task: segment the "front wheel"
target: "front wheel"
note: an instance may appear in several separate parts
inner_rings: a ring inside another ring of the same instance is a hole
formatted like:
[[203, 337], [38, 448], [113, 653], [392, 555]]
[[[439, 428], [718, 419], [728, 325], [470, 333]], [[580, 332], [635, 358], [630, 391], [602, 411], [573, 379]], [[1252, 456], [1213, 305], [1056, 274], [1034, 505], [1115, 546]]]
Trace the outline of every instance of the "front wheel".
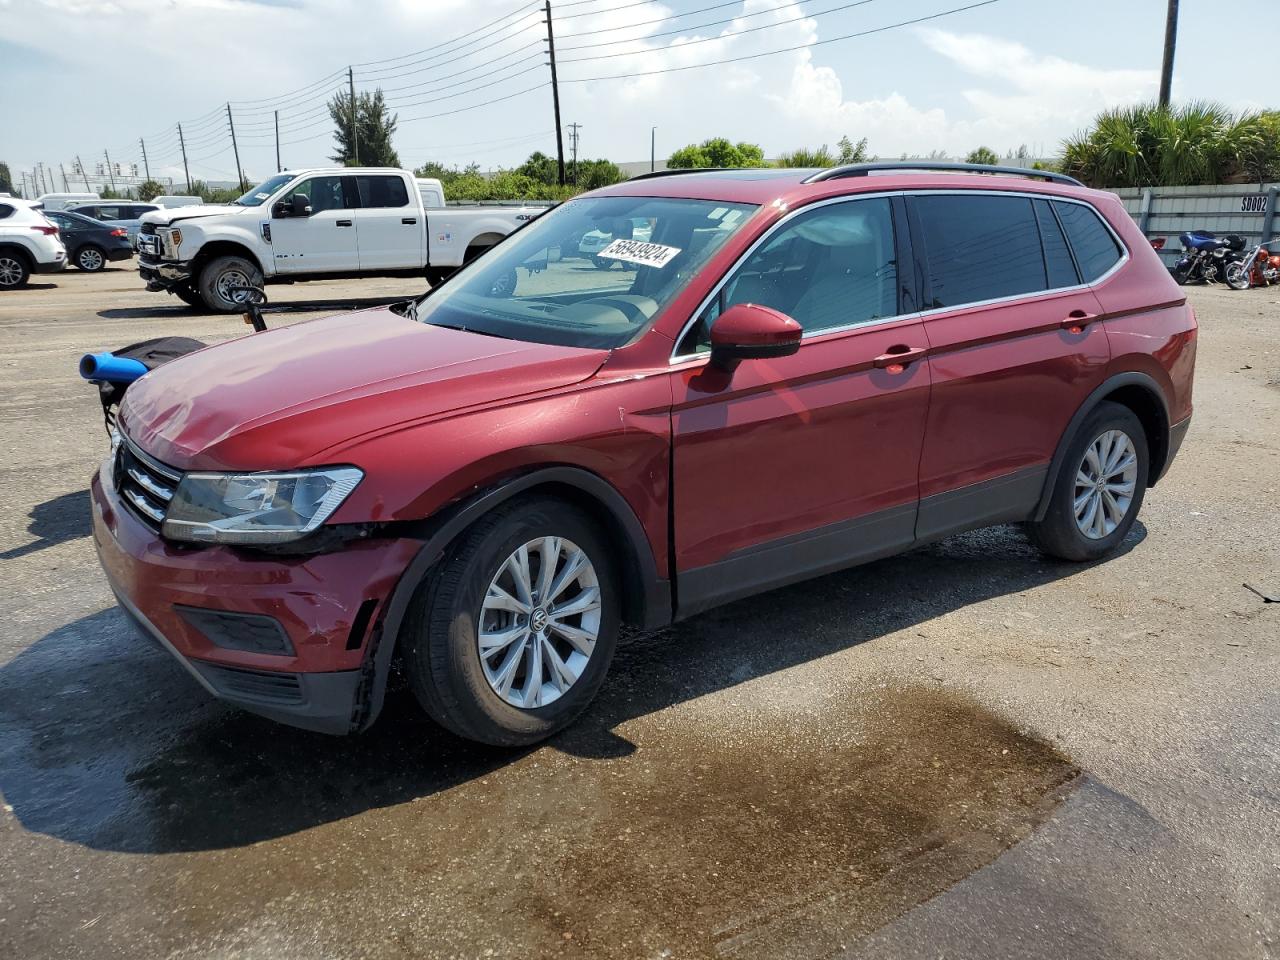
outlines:
[[245, 306], [243, 295], [233, 292], [233, 287], [263, 287], [263, 277], [261, 271], [249, 260], [236, 256], [223, 256], [212, 260], [201, 270], [196, 286], [205, 305], [211, 310], [230, 313], [242, 311]]
[[1226, 266], [1224, 274], [1224, 279], [1228, 286], [1237, 290], [1244, 290], [1249, 288], [1251, 284], [1250, 277], [1250, 271], [1245, 269], [1244, 261], [1234, 261]]
[[620, 608], [617, 577], [611, 553], [595, 526], [583, 514], [558, 499], [517, 500], [482, 519], [460, 537], [416, 597], [401, 638], [411, 687], [422, 706], [435, 721], [462, 737], [497, 746], [522, 746], [542, 740], [571, 723], [587, 707], [602, 683], [616, 647]]
[[1042, 550], [1052, 556], [1073, 561], [1094, 561], [1114, 551], [1128, 534], [1141, 507], [1148, 479], [1149, 459], [1147, 438], [1141, 421], [1128, 407], [1112, 402], [1102, 402], [1087, 417], [1070, 444], [1058, 474], [1044, 519], [1028, 525], [1031, 538]]
[[203, 302], [198, 292], [192, 286], [185, 284], [181, 284], [170, 288], [170, 291], [184, 303], [189, 306], [199, 308], [204, 306]]

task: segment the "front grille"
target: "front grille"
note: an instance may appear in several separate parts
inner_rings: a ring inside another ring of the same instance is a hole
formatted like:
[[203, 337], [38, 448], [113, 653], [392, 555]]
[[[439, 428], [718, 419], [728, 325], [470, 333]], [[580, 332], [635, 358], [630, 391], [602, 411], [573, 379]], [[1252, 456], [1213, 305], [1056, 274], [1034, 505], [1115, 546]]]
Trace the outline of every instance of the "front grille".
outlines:
[[273, 672], [229, 667], [200, 661], [197, 665], [204, 677], [221, 693], [231, 699], [283, 704], [298, 704], [304, 701], [301, 679], [298, 674]]
[[158, 462], [138, 449], [132, 442], [125, 438], [117, 450], [114, 466], [114, 484], [131, 512], [153, 531], [159, 533], [168, 506], [182, 477], [181, 472]]
[[157, 231], [157, 225], [153, 223], [145, 222], [140, 225], [140, 233], [144, 235], [154, 235]]

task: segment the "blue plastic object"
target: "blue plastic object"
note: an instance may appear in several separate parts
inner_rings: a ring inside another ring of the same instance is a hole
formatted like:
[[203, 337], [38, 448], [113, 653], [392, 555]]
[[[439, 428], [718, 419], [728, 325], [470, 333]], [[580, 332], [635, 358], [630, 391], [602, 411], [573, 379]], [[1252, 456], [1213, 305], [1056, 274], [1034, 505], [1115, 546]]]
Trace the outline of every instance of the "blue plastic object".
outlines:
[[82, 377], [88, 380], [102, 380], [119, 383], [130, 383], [148, 372], [148, 368], [140, 361], [129, 358], [118, 357], [108, 351], [95, 354], [86, 354], [80, 359], [79, 370]]

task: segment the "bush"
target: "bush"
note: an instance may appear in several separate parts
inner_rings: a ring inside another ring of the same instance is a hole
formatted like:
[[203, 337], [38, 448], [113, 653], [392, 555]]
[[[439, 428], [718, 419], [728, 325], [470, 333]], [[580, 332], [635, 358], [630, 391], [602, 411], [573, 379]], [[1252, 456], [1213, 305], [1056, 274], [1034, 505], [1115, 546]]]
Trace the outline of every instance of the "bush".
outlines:
[[1260, 182], [1280, 177], [1280, 112], [1247, 113], [1236, 116], [1218, 103], [1196, 101], [1172, 108], [1149, 102], [1099, 113], [1092, 128], [1064, 140], [1063, 171], [1094, 186], [1184, 186], [1256, 180]]
[[996, 166], [1000, 164], [1000, 158], [994, 151], [989, 148], [984, 146], [980, 146], [968, 154], [965, 158], [964, 163]]
[[735, 144], [724, 138], [711, 138], [699, 144], [691, 144], [674, 152], [668, 159], [667, 164], [669, 168], [677, 169], [700, 168], [727, 168], [760, 167], [765, 166], [762, 149], [758, 145], [742, 142]]

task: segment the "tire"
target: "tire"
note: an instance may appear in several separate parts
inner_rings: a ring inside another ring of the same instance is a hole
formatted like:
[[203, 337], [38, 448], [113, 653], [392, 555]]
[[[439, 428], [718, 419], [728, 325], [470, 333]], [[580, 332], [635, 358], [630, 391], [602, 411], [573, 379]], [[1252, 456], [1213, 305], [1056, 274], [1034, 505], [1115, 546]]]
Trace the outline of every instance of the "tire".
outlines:
[[199, 293], [192, 287], [184, 284], [170, 288], [171, 292], [187, 305], [192, 307], [199, 308], [205, 305]]
[[1244, 270], [1244, 261], [1233, 261], [1225, 267], [1224, 280], [1229, 287], [1236, 290], [1247, 290], [1251, 285], [1250, 271]]
[[257, 266], [245, 258], [236, 256], [223, 256], [214, 259], [204, 266], [199, 275], [196, 287], [205, 306], [214, 311], [230, 313], [241, 312], [244, 308], [244, 304], [232, 298], [224, 288], [231, 285], [252, 286], [263, 286], [263, 277]]
[[[410, 684], [421, 706], [437, 723], [464, 738], [496, 746], [524, 746], [544, 739], [570, 724], [590, 703], [603, 681], [616, 647], [620, 607], [617, 576], [611, 553], [596, 527], [577, 510], [557, 499], [531, 497], [502, 506], [462, 534], [416, 594], [400, 637]], [[596, 637], [585, 653], [560, 635], [537, 602], [520, 623], [521, 590], [512, 572], [523, 548], [536, 598], [543, 547], [550, 538], [558, 538], [556, 577], [563, 576], [575, 551], [584, 555], [588, 565], [560, 589], [561, 607], [577, 599], [592, 602], [591, 582], [595, 583], [597, 609], [564, 616], [565, 626]], [[480, 628], [491, 637], [509, 637], [507, 646], [496, 642], [488, 656], [481, 657]], [[498, 608], [484, 605], [494, 584], [506, 592]], [[547, 650], [554, 650], [566, 672], [556, 671]], [[530, 632], [539, 620], [546, 624], [540, 634]], [[532, 683], [534, 665], [538, 667], [538, 683]]]
[[[1028, 525], [1030, 538], [1045, 553], [1061, 559], [1081, 562], [1097, 560], [1115, 551], [1128, 534], [1142, 505], [1149, 474], [1149, 451], [1147, 437], [1141, 421], [1128, 407], [1112, 402], [1102, 402], [1088, 415], [1071, 441], [1057, 477], [1045, 517]], [[1132, 455], [1132, 466], [1119, 470], [1113, 467], [1105, 495], [1099, 487], [1094, 495], [1082, 482], [1086, 477], [1093, 479], [1100, 473], [1093, 467], [1100, 449], [1105, 460], [1107, 452], [1116, 452], [1121, 467]], [[1127, 453], [1108, 446], [1108, 438], [1116, 439], [1116, 433], [1128, 440]], [[1077, 489], [1082, 489], [1083, 509], [1077, 512]], [[1112, 504], [1123, 511], [1117, 519]], [[1130, 492], [1126, 503], [1123, 493], [1126, 489]]]
[[597, 269], [608, 270], [613, 266], [614, 262], [612, 259], [602, 257], [598, 255], [592, 255], [591, 260], [593, 264]]
[[28, 282], [31, 271], [30, 264], [24, 255], [10, 249], [0, 250], [0, 290], [7, 289], [15, 289], [23, 286]]
[[99, 272], [105, 269], [108, 261], [104, 250], [93, 244], [86, 244], [77, 250], [74, 259], [77, 269], [86, 272]]

